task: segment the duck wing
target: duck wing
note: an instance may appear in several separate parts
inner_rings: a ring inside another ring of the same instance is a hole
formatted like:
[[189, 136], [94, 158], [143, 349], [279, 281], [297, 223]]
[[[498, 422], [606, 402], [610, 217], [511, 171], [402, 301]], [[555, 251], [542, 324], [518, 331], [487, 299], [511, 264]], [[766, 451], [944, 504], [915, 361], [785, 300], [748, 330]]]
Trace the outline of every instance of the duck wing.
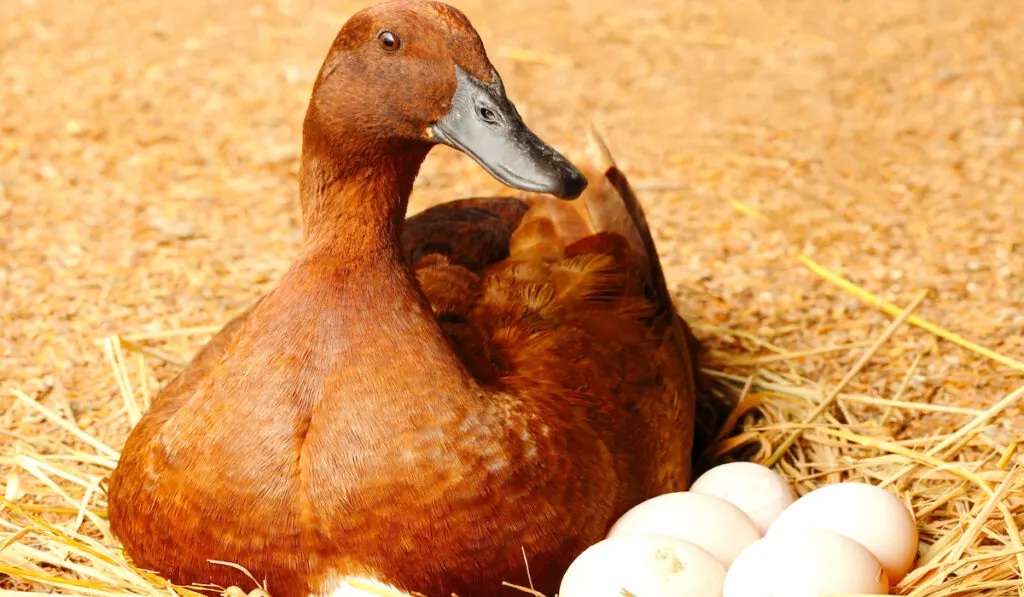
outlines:
[[674, 308], [642, 207], [596, 132], [592, 132], [589, 161], [580, 162], [591, 184], [579, 199], [569, 202], [539, 195], [450, 203], [423, 212], [407, 232], [406, 249], [418, 279], [456, 353], [481, 385], [535, 399], [557, 400], [588, 410], [592, 424], [619, 459], [624, 504], [649, 495], [685, 489], [690, 476], [690, 454], [693, 442], [697, 368], [695, 339]]

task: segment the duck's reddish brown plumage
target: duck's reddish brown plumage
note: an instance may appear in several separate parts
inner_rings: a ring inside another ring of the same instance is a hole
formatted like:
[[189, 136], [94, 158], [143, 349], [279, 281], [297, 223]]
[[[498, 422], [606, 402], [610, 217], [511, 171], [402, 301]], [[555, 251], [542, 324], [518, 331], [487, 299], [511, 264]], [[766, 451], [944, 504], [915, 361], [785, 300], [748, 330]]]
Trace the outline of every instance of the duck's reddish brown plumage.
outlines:
[[[478, 38], [462, 14], [436, 2], [379, 6], [355, 16], [337, 37], [317, 81], [305, 125], [301, 179], [305, 240], [299, 255], [274, 291], [227, 325], [161, 393], [129, 438], [109, 487], [111, 526], [137, 564], [184, 583], [247, 584], [245, 576], [208, 558], [244, 565], [278, 597], [302, 597], [327, 591], [346, 575], [362, 576], [428, 595], [495, 595], [503, 580], [525, 584], [524, 550], [536, 588], [553, 593], [567, 564], [627, 508], [650, 496], [687, 487], [694, 401], [693, 366], [685, 325], [675, 314], [642, 213], [622, 175], [601, 150], [587, 173], [591, 187], [573, 203], [535, 195], [455, 201], [404, 220], [409, 191], [430, 143], [389, 115], [386, 106], [403, 106], [424, 124], [443, 114], [453, 92], [452, 61], [481, 79], [493, 72]], [[422, 51], [414, 71], [395, 73], [352, 50], [385, 21], [402, 25], [409, 52]], [[356, 73], [375, 72], [374, 87], [355, 88]]]

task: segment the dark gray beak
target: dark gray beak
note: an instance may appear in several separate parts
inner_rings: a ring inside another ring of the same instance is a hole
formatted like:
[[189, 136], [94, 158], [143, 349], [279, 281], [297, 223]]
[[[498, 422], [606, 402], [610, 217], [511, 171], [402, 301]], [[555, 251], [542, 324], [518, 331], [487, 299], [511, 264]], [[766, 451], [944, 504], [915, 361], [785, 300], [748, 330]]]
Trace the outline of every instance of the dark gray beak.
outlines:
[[484, 84], [456, 66], [457, 88], [449, 111], [430, 127], [434, 139], [469, 155], [497, 180], [513, 188], [531, 192], [547, 193], [565, 199], [575, 199], [587, 187], [587, 180], [577, 168], [563, 156], [536, 136], [524, 123], [513, 105], [506, 96], [500, 79], [495, 72], [492, 84]]

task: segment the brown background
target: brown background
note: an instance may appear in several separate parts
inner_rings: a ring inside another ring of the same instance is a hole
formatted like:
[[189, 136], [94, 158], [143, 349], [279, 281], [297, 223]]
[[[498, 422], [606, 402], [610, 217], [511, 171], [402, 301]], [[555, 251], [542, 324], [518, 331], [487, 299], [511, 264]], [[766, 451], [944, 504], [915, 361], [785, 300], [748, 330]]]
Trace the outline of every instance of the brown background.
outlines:
[[[890, 319], [812, 275], [797, 259], [801, 251], [876, 293], [904, 305], [922, 288], [934, 291], [919, 311], [924, 317], [1013, 357], [1024, 357], [1024, 194], [1024, 4], [1019, 0], [800, 1], [562, 0], [459, 3], [479, 29], [514, 101], [536, 132], [566, 151], [578, 147], [586, 120], [600, 124], [622, 167], [640, 189], [681, 308], [720, 357], [765, 351], [711, 325], [757, 336], [793, 351], [872, 339]], [[3, 0], [0, 33], [0, 382], [35, 396], [60, 395], [82, 427], [118, 446], [127, 426], [122, 412], [96, 407], [121, 398], [95, 339], [110, 333], [217, 325], [271, 287], [298, 245], [296, 177], [301, 121], [311, 81], [337, 28], [360, 3], [289, 1], [86, 2]], [[925, 355], [907, 399], [931, 395], [936, 402], [988, 404], [1024, 378], [919, 330], [903, 330], [851, 387], [889, 396], [915, 355]], [[440, 148], [427, 160], [413, 206], [496, 188], [469, 159]], [[848, 351], [783, 363], [777, 368], [834, 384], [858, 355]], [[204, 339], [196, 335], [153, 344], [169, 355], [188, 354]], [[3, 391], [0, 409], [10, 429], [27, 416]], [[158, 365], [154, 387], [174, 369]]]

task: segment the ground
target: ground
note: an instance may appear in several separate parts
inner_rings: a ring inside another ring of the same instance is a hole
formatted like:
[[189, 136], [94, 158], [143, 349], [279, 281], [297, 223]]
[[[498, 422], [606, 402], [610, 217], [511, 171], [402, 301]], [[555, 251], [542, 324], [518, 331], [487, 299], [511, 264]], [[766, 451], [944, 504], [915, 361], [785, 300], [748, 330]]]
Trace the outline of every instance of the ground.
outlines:
[[[890, 399], [906, 376], [903, 400], [985, 410], [1024, 381], [1024, 234], [1024, 51], [1024, 2], [1017, 0], [798, 1], [598, 0], [459, 1], [478, 29], [515, 105], [535, 132], [569, 154], [582, 146], [584, 126], [596, 122], [645, 204], [678, 306], [710, 349], [709, 365], [755, 359], [791, 382], [832, 389], [893, 318], [811, 271], [801, 254], [897, 306], [906, 306], [922, 290], [930, 291], [916, 315], [1004, 356], [1001, 363], [914, 326], [901, 327], [846, 390]], [[52, 0], [5, 0], [0, 29], [0, 445], [7, 447], [50, 424], [10, 393], [13, 388], [76, 420], [79, 427], [119, 448], [128, 428], [119, 386], [99, 340], [112, 334], [154, 334], [180, 328], [217, 326], [271, 288], [299, 245], [296, 178], [301, 122], [313, 78], [336, 30], [362, 2], [199, 0], [71, 3]], [[497, 187], [469, 158], [438, 148], [425, 165], [414, 195], [413, 211], [436, 201], [490, 191]], [[151, 341], [146, 391], [154, 391], [206, 337], [196, 333]], [[987, 433], [1001, 446], [1012, 446], [1024, 427], [1019, 401], [1008, 405]], [[904, 437], [956, 416], [915, 411], [894, 434]], [[818, 354], [766, 356], [838, 347]]]

